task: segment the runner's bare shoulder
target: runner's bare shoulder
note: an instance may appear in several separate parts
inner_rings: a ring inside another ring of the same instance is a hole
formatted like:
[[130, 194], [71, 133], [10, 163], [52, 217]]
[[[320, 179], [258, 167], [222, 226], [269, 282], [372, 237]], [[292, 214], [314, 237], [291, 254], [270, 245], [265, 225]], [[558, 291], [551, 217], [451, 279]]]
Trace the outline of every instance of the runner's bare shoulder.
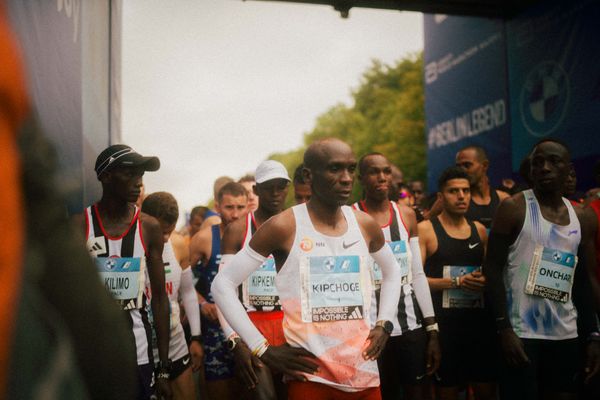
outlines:
[[247, 218], [243, 217], [231, 223], [225, 227], [222, 240], [222, 254], [234, 254], [241, 249], [246, 233], [247, 227]]
[[385, 242], [382, 231], [378, 223], [369, 215], [359, 210], [352, 209], [356, 217], [356, 219], [361, 229], [363, 236], [367, 242], [369, 247], [369, 252], [377, 251]]
[[254, 250], [260, 253], [266, 252], [267, 255], [274, 251], [281, 250], [287, 251], [291, 248], [295, 236], [296, 224], [293, 212], [290, 208], [276, 215], [271, 217], [261, 225], [253, 235], [251, 240], [250, 245]]
[[507, 198], [501, 202], [497, 210], [492, 223], [492, 231], [496, 231], [498, 233], [512, 234], [521, 229], [525, 219], [525, 199], [524, 194], [521, 192]]

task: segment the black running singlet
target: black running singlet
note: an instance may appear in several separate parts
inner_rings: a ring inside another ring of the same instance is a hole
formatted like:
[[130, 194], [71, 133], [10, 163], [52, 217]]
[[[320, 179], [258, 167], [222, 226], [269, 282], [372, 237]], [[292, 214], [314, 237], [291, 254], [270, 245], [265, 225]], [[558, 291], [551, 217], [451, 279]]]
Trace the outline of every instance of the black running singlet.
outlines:
[[[467, 267], [481, 267], [484, 255], [484, 245], [480, 238], [476, 227], [473, 221], [468, 221], [471, 231], [470, 237], [466, 239], [457, 239], [453, 238], [448, 235], [437, 217], [433, 217], [431, 221], [438, 243], [436, 252], [427, 258], [424, 267], [425, 273], [428, 277], [437, 278], [444, 278], [444, 267], [458, 267], [462, 266]], [[432, 291], [431, 294], [436, 317], [441, 324], [446, 325], [459, 325], [466, 324], [474, 318], [474, 314], [479, 314], [483, 313], [483, 308], [448, 308], [443, 307], [443, 291]]]
[[477, 221], [484, 225], [488, 231], [491, 226], [492, 221], [496, 211], [500, 203], [499, 197], [495, 189], [491, 188], [490, 191], [490, 203], [486, 205], [479, 205], [473, 202], [471, 198], [467, 212], [465, 215], [466, 219]]

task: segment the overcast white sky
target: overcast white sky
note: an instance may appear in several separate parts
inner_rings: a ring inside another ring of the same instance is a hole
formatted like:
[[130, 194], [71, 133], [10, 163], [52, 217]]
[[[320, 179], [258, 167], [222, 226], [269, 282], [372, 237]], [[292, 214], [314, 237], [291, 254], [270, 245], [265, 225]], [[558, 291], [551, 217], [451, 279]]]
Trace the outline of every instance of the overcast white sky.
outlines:
[[225, 174], [237, 178], [251, 171], [271, 153], [292, 150], [302, 144], [302, 134], [312, 129], [317, 116], [339, 102], [351, 104], [350, 92], [374, 57], [389, 64], [409, 53], [421, 50], [423, 46], [422, 15], [417, 13], [352, 8], [349, 19], [343, 19], [330, 6], [235, 0], [128, 0], [123, 3], [123, 22], [122, 119], [123, 141], [145, 155], [158, 155], [163, 165], [158, 172], [145, 174], [145, 183], [149, 192], [161, 190], [169, 191], [177, 198], [182, 214], [194, 206], [207, 203], [212, 198], [212, 184], [215, 178]]

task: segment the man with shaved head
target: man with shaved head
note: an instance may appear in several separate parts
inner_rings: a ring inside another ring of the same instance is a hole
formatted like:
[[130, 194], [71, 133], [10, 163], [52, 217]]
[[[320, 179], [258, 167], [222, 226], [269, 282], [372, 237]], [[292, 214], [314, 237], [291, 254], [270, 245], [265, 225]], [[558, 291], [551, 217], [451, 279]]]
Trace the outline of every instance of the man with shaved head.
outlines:
[[462, 148], [456, 155], [456, 165], [464, 169], [468, 175], [470, 184], [471, 198], [467, 213], [465, 217], [471, 220], [480, 221], [488, 230], [491, 226], [491, 223], [495, 213], [501, 201], [510, 196], [507, 193], [491, 188], [487, 173], [489, 166], [489, 161], [485, 151], [482, 147], [473, 145]]
[[[534, 186], [500, 203], [491, 231], [484, 270], [488, 280], [487, 298], [492, 310], [505, 363], [500, 384], [500, 394], [503, 399], [524, 399], [547, 398], [576, 399], [580, 380], [588, 381], [600, 371], [600, 334], [589, 284], [597, 293], [598, 285], [594, 278], [594, 236], [597, 222], [587, 210], [574, 206], [562, 196], [564, 185], [572, 166], [568, 149], [564, 144], [552, 139], [545, 139], [534, 146], [530, 158], [529, 176]], [[581, 371], [579, 345], [587, 341], [585, 369]]]
[[[304, 156], [304, 175], [313, 192], [309, 201], [284, 211], [264, 222], [253, 235], [249, 243], [228, 262], [228, 267], [219, 273], [213, 284], [213, 295], [222, 313], [256, 356], [273, 370], [283, 372], [288, 383], [288, 396], [289, 400], [313, 398], [356, 399], [380, 399], [379, 378], [376, 360], [383, 349], [392, 330], [400, 292], [400, 269], [377, 223], [368, 215], [344, 205], [350, 198], [357, 161], [350, 147], [339, 139], [323, 139], [310, 145]], [[251, 322], [237, 296], [236, 289], [251, 273], [260, 267], [271, 253], [274, 257], [277, 273], [275, 282], [284, 314], [283, 325], [286, 343], [280, 346], [270, 345]], [[382, 270], [382, 281], [378, 316], [373, 315], [370, 309], [373, 286], [370, 282], [370, 254]]]
[[[380, 226], [386, 241], [392, 249], [401, 267], [401, 294], [394, 321], [394, 329], [383, 353], [378, 361], [383, 399], [397, 399], [403, 391], [408, 398], [415, 400], [428, 398], [429, 385], [426, 376], [435, 373], [439, 363], [440, 350], [438, 340], [438, 331], [429, 287], [423, 268], [420, 253], [416, 216], [410, 207], [399, 205], [388, 199], [390, 187], [392, 186], [392, 165], [384, 155], [379, 153], [369, 153], [361, 157], [358, 166], [360, 183], [364, 191], [364, 198], [352, 206], [365, 212], [374, 218]], [[372, 272], [373, 283], [376, 288], [380, 279], [378, 268], [374, 265]], [[372, 307], [376, 307], [375, 300]]]

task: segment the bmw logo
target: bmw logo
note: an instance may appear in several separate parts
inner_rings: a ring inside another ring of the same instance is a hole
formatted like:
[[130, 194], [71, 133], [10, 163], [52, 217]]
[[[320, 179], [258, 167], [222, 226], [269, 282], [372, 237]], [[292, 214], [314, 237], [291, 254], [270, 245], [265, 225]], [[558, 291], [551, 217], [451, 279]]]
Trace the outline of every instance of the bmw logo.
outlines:
[[329, 257], [325, 259], [324, 263], [324, 267], [328, 272], [333, 271], [333, 270], [335, 267], [335, 260], [333, 257]]
[[539, 64], [529, 72], [521, 92], [519, 107], [522, 121], [525, 127], [530, 134], [537, 137], [542, 137], [548, 135], [558, 129], [564, 118], [569, 104], [570, 92], [569, 78], [562, 66], [553, 61], [546, 61]]
[[105, 266], [108, 270], [113, 270], [116, 266], [116, 261], [113, 259], [111, 258], [106, 261]]

